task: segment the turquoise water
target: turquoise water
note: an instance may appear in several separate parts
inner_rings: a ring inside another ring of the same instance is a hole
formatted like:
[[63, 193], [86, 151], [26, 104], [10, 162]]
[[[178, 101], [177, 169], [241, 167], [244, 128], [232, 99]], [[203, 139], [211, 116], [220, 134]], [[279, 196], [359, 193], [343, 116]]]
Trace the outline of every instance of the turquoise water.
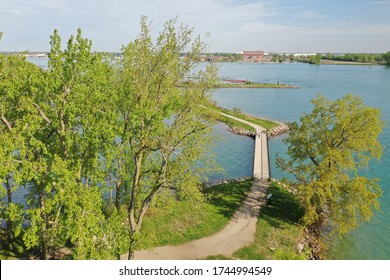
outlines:
[[[329, 255], [333, 259], [390, 259], [390, 190], [389, 186], [390, 176], [390, 68], [381, 66], [351, 66], [329, 65], [289, 64], [267, 64], [221, 63], [220, 76], [261, 82], [282, 83], [297, 85], [300, 89], [219, 89], [214, 92], [213, 97], [219, 105], [227, 108], [240, 107], [243, 112], [257, 116], [283, 121], [297, 121], [303, 112], [310, 112], [312, 108], [310, 100], [320, 93], [332, 100], [349, 93], [360, 96], [366, 104], [375, 107], [381, 108], [383, 118], [388, 124], [380, 138], [380, 140], [384, 146], [384, 154], [380, 162], [371, 162], [369, 168], [364, 172], [368, 176], [381, 178], [381, 187], [384, 192], [381, 202], [381, 211], [377, 213], [370, 223], [365, 223], [346, 237], [340, 240], [336, 238], [332, 240]], [[275, 166], [275, 154], [285, 155], [286, 149], [281, 140], [284, 137], [277, 137], [270, 141], [271, 176], [280, 179], [285, 176]], [[235, 162], [232, 158], [226, 159], [224, 153], [219, 154], [219, 160], [227, 169], [231, 169]], [[241, 152], [239, 158], [251, 152], [245, 150], [244, 146], [232, 146]], [[246, 167], [240, 166], [240, 170], [235, 170], [235, 173], [246, 172]], [[226, 134], [224, 137], [233, 137]]]

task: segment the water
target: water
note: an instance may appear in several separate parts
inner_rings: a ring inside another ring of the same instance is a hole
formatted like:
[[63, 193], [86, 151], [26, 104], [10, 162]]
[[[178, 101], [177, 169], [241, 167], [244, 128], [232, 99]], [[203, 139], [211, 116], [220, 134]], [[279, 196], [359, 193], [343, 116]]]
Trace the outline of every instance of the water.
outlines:
[[[390, 68], [379, 66], [359, 66], [292, 64], [222, 63], [219, 76], [224, 77], [270, 83], [280, 82], [299, 86], [299, 89], [218, 89], [213, 93], [213, 97], [219, 105], [227, 108], [240, 107], [243, 112], [257, 116], [283, 121], [297, 121], [303, 112], [309, 112], [313, 109], [310, 100], [320, 93], [333, 100], [349, 93], [360, 96], [366, 104], [375, 107], [381, 108], [383, 118], [388, 124], [380, 138], [384, 148], [384, 154], [380, 162], [372, 162], [366, 173], [369, 176], [381, 178], [381, 187], [384, 193], [381, 199], [381, 211], [376, 214], [371, 223], [366, 223], [341, 240], [334, 239], [331, 243], [330, 258], [337, 259], [390, 259], [390, 194], [389, 184], [390, 178]], [[214, 132], [220, 139], [215, 148], [218, 162], [225, 168], [225, 173], [212, 175], [209, 180], [251, 176], [253, 168], [253, 153], [254, 147], [252, 138], [235, 135], [226, 131], [225, 124], [216, 124]], [[282, 142], [284, 136], [274, 138], [269, 142], [270, 149], [271, 171], [272, 177], [280, 179], [286, 175], [275, 167], [275, 155], [286, 156], [286, 148]], [[33, 62], [41, 66], [47, 65], [47, 58], [42, 59], [33, 59]]]
[[[390, 121], [390, 68], [381, 66], [351, 66], [329, 65], [289, 64], [264, 64], [226, 63], [221, 65], [220, 76], [238, 79], [247, 79], [253, 81], [277, 83], [276, 82], [298, 85], [300, 89], [220, 89], [215, 91], [213, 97], [219, 105], [227, 108], [240, 107], [243, 112], [254, 115], [282, 121], [297, 121], [303, 112], [309, 112], [313, 109], [310, 100], [320, 93], [332, 100], [349, 93], [360, 96], [366, 104], [375, 107], [381, 108], [383, 118], [389, 125]], [[389, 187], [390, 177], [390, 126], [388, 126], [380, 137], [380, 140], [384, 146], [384, 154], [380, 162], [371, 162], [366, 174], [368, 176], [381, 178], [381, 187], [384, 192], [383, 196], [380, 200], [381, 204], [381, 211], [377, 213], [370, 223], [366, 223], [341, 240], [335, 238], [330, 244], [329, 257], [335, 259], [390, 259], [390, 199], [390, 191]], [[280, 139], [284, 137], [278, 137], [270, 140], [270, 156], [272, 177], [280, 179], [286, 175], [275, 167], [275, 155], [285, 156], [286, 148]], [[221, 154], [220, 159], [227, 167], [234, 162], [224, 160], [225, 155]], [[243, 147], [236, 147], [237, 150]]]

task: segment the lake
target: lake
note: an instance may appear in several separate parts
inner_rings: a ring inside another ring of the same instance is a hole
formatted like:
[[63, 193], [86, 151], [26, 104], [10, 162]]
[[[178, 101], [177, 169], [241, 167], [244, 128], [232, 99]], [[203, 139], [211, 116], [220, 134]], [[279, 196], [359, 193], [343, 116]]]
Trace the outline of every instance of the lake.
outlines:
[[[382, 118], [389, 124], [390, 120], [390, 68], [383, 66], [314, 65], [298, 63], [275, 64], [237, 63], [222, 63], [220, 69], [220, 76], [236, 79], [244, 79], [258, 82], [273, 83], [277, 82], [299, 86], [299, 89], [219, 89], [214, 91], [213, 98], [221, 106], [228, 108], [239, 107], [245, 113], [257, 116], [283, 121], [298, 121], [301, 115], [312, 110], [310, 100], [318, 94], [322, 94], [328, 98], [334, 100], [348, 93], [360, 96], [367, 105], [382, 109]], [[371, 222], [364, 224], [343, 239], [333, 238], [330, 243], [329, 258], [336, 259], [390, 259], [390, 195], [389, 183], [390, 179], [390, 127], [387, 126], [380, 138], [384, 148], [383, 158], [378, 162], [371, 162], [368, 169], [364, 171], [365, 175], [381, 179], [381, 187], [384, 192], [381, 200], [381, 211], [376, 213]], [[222, 134], [224, 141], [217, 145], [218, 160], [227, 171], [226, 177], [243, 176], [248, 175], [248, 168], [254, 167], [242, 164], [242, 159], [251, 159], [252, 148], [248, 147], [246, 140], [242, 140], [242, 144], [226, 146], [229, 152], [225, 152], [225, 145], [237, 137], [216, 129], [215, 134]], [[286, 156], [286, 148], [282, 142], [283, 136], [270, 139], [271, 176], [277, 179], [285, 177], [275, 166], [275, 155]]]
[[[330, 242], [329, 259], [390, 259], [390, 156], [390, 67], [379, 66], [335, 65], [314, 65], [298, 63], [276, 64], [244, 63], [221, 63], [219, 77], [235, 79], [243, 79], [257, 82], [289, 84], [299, 86], [299, 89], [214, 89], [213, 98], [221, 106], [228, 108], [239, 107], [244, 113], [285, 122], [290, 121], [297, 121], [304, 112], [309, 112], [313, 109], [310, 100], [318, 94], [322, 94], [328, 98], [334, 100], [348, 93], [360, 96], [366, 104], [374, 107], [381, 108], [383, 118], [388, 124], [380, 138], [384, 148], [384, 155], [379, 162], [371, 162], [369, 168], [364, 172], [368, 176], [381, 178], [381, 187], [384, 192], [381, 200], [381, 211], [376, 213], [370, 224], [366, 223], [342, 239], [335, 238]], [[219, 138], [214, 149], [218, 162], [225, 168], [225, 173], [210, 176], [210, 181], [227, 178], [252, 176], [254, 143], [252, 138], [232, 134], [226, 130], [226, 125], [219, 123], [214, 127], [214, 132]], [[279, 179], [289, 175], [280, 172], [275, 165], [275, 155], [286, 156], [286, 148], [281, 140], [285, 135], [270, 140], [271, 177]], [[47, 58], [28, 59], [41, 66], [47, 66]]]

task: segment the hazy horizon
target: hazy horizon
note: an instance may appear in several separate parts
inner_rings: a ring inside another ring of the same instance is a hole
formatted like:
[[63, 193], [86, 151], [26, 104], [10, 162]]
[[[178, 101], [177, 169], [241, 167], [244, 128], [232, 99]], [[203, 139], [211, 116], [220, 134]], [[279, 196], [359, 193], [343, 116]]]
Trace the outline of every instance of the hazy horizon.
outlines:
[[[64, 45], [71, 34], [75, 34], [79, 26], [83, 31], [83, 36], [93, 40], [93, 49], [98, 51], [119, 52], [122, 46], [135, 39], [140, 30], [139, 22], [142, 15], [147, 16], [154, 36], [161, 30], [164, 22], [177, 16], [179, 22], [194, 28], [195, 34], [200, 34], [208, 46], [208, 53], [223, 52], [235, 53], [246, 50], [262, 50], [268, 52], [289, 53], [383, 53], [390, 50], [390, 1], [356, 0], [357, 1], [339, 0], [320, 1], [314, 0], [270, 0], [266, 1], [250, 0], [200, 0], [196, 1], [178, 0], [151, 0], [147, 1], [135, 0], [88, 1], [72, 0], [0, 0], [0, 31], [4, 32], [0, 45], [0, 52], [26, 51], [46, 51], [50, 49], [49, 38], [54, 29], [58, 29]], [[206, 33], [210, 33], [210, 38], [205, 38]]]

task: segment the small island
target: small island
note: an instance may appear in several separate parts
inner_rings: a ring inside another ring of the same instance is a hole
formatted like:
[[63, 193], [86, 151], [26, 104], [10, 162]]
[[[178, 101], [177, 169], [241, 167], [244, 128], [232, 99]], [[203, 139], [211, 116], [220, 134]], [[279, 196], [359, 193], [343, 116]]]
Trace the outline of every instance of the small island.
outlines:
[[265, 83], [255, 82], [247, 80], [226, 79], [222, 79], [220, 83], [215, 87], [218, 88], [298, 88], [298, 86], [291, 85], [287, 84], [282, 84], [278, 81], [275, 83]]
[[[265, 83], [255, 82], [247, 80], [233, 79], [221, 79], [220, 82], [214, 85], [214, 88], [266, 88], [270, 88], [287, 89], [285, 88], [295, 89], [299, 88], [298, 86], [286, 84], [283, 84], [278, 81], [275, 83]], [[181, 87], [185, 87], [190, 84], [190, 81], [184, 81], [186, 82], [182, 82], [179, 86]]]

